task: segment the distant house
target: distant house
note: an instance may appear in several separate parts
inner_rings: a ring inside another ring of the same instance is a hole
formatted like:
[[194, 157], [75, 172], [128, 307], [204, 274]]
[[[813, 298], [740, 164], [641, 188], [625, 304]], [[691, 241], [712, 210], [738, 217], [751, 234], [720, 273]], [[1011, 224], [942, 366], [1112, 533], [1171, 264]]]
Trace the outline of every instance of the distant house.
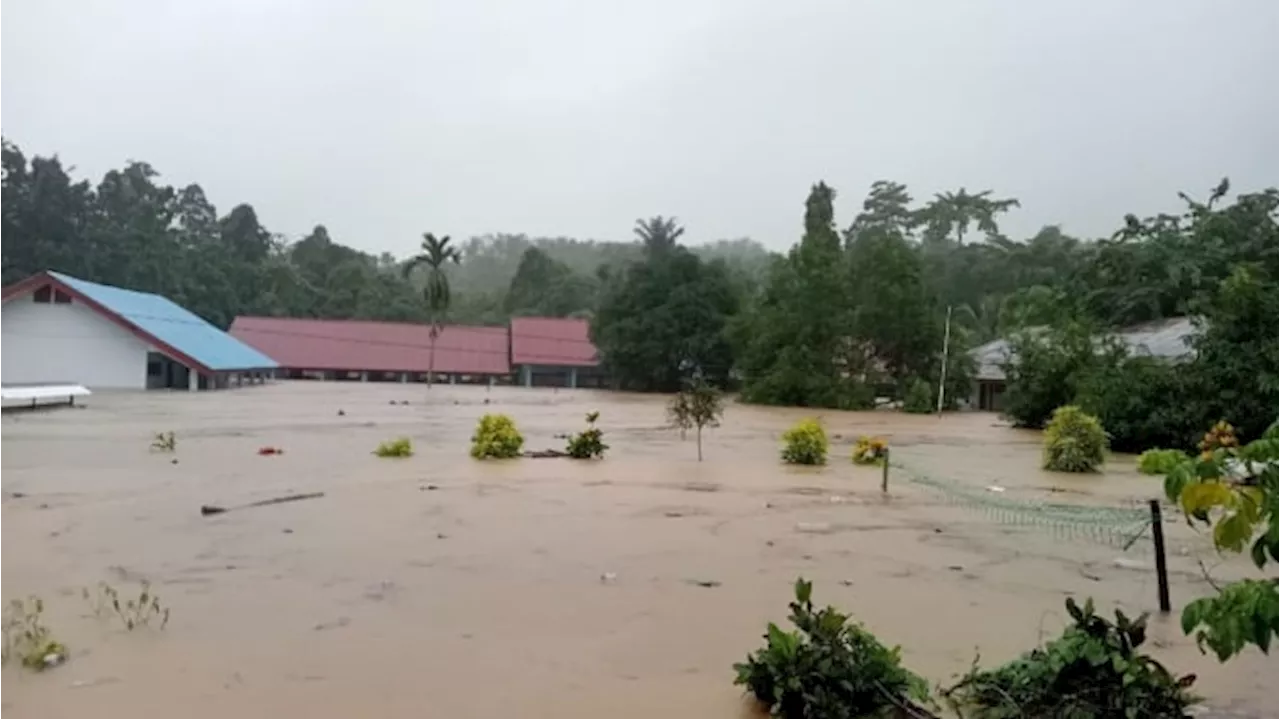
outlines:
[[[425, 382], [431, 362], [430, 325], [412, 323], [267, 317], [236, 317], [230, 329], [231, 335], [276, 360], [287, 377], [338, 380]], [[445, 325], [435, 341], [434, 376], [436, 382], [486, 382], [507, 381], [511, 375], [507, 328]]]
[[208, 389], [264, 380], [275, 372], [277, 365], [272, 359], [162, 296], [90, 282], [55, 272], [42, 272], [3, 289], [2, 336], [0, 379], [6, 385], [75, 383], [94, 389]]
[[[1136, 355], [1147, 355], [1177, 361], [1190, 356], [1192, 351], [1188, 341], [1197, 333], [1191, 318], [1179, 317], [1147, 322], [1125, 328], [1114, 335], [1128, 346], [1130, 353]], [[979, 410], [998, 411], [1003, 410], [1003, 396], [1006, 386], [1005, 364], [1012, 359], [1009, 342], [1004, 339], [996, 339], [970, 351], [976, 366], [976, 385], [971, 405]]]
[[589, 337], [589, 323], [586, 319], [569, 318], [519, 317], [510, 321], [510, 363], [517, 373], [519, 385], [527, 386], [600, 387], [604, 385], [604, 377], [600, 370], [597, 350]]

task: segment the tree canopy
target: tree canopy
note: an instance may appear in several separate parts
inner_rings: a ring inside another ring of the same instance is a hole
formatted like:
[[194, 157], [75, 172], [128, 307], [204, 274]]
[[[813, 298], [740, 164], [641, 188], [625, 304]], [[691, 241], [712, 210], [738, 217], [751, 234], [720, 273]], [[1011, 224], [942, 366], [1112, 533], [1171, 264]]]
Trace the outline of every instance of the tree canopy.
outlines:
[[[1184, 212], [1120, 218], [1116, 232], [1099, 239], [1075, 238], [1058, 225], [1048, 225], [1023, 240], [1007, 236], [1000, 221], [1020, 203], [993, 190], [945, 189], [918, 203], [906, 185], [887, 179], [874, 182], [851, 221], [836, 218], [836, 189], [821, 181], [810, 188], [794, 246], [780, 255], [745, 237], [686, 245], [686, 228], [666, 214], [635, 220], [630, 242], [502, 234], [451, 240], [427, 234], [418, 257], [409, 260], [359, 251], [338, 241], [322, 223], [299, 239], [271, 232], [248, 202], [219, 213], [198, 184], [172, 188], [144, 161], [107, 171], [97, 184], [75, 178], [58, 157], [28, 157], [13, 143], [3, 142], [2, 276], [5, 284], [49, 268], [95, 281], [164, 294], [221, 327], [240, 314], [443, 322], [501, 324], [518, 315], [586, 317], [606, 369], [619, 387], [673, 392], [697, 372], [717, 387], [739, 387], [745, 401], [818, 407], [867, 408], [877, 398], [936, 393], [945, 353], [947, 404], [969, 396], [973, 366], [967, 349], [997, 337], [1012, 337], [1024, 360], [1010, 372], [1009, 411], [1020, 424], [1040, 425], [1058, 405], [1075, 403], [1100, 418], [1119, 449], [1185, 445], [1196, 429], [1226, 418], [1249, 440], [1275, 420], [1277, 361], [1278, 192], [1275, 188], [1235, 195], [1224, 179], [1199, 199], [1183, 194]], [[1166, 359], [1133, 356], [1105, 340], [1117, 327], [1189, 315], [1200, 329], [1185, 364], [1174, 369]]]

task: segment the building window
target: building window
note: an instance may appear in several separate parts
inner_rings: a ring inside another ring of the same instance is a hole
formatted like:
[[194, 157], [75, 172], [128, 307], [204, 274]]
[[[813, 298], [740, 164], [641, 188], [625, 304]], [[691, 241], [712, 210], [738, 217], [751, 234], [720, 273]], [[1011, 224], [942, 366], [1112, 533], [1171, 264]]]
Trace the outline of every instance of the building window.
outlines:
[[54, 290], [53, 301], [56, 304], [69, 304], [73, 301], [70, 295], [59, 290]]
[[44, 285], [33, 292], [35, 303], [50, 303], [52, 295], [52, 288], [48, 285]]

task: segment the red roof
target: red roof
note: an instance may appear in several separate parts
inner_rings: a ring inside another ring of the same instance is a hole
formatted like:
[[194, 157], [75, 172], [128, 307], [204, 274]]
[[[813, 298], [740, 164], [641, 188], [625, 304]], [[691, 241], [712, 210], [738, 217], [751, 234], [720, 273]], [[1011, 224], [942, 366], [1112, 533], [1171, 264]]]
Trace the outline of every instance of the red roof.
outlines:
[[516, 365], [540, 365], [594, 367], [598, 365], [597, 349], [589, 338], [589, 323], [586, 319], [566, 318], [520, 317], [511, 319], [511, 364]]
[[[231, 335], [257, 349], [288, 369], [408, 372], [426, 372], [429, 366], [430, 346], [430, 325], [422, 324], [364, 321], [258, 317], [237, 317], [229, 330]], [[440, 373], [509, 375], [508, 330], [504, 327], [445, 325], [436, 341], [434, 371]]]

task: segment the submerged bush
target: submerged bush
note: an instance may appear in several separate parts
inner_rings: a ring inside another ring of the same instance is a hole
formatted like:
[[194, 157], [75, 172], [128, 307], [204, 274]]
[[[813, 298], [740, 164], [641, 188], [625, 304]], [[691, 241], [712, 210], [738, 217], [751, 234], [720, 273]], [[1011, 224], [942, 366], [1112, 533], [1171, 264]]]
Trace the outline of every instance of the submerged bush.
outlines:
[[23, 667], [37, 672], [61, 665], [69, 657], [67, 647], [56, 639], [43, 623], [44, 603], [39, 597], [32, 596], [25, 601], [20, 599], [11, 600], [3, 612], [3, 651], [0, 655], [0, 662], [7, 664], [12, 657], [16, 656]]
[[1179, 450], [1161, 449], [1149, 449], [1140, 455], [1137, 462], [1139, 472], [1148, 475], [1165, 475], [1172, 471], [1177, 465], [1191, 458], [1186, 453]]
[[1175, 677], [1159, 663], [1138, 650], [1145, 640], [1146, 614], [1133, 621], [1117, 610], [1114, 624], [1095, 614], [1091, 599], [1081, 608], [1070, 598], [1065, 604], [1073, 622], [1058, 638], [998, 668], [984, 671], [975, 668], [943, 694], [960, 714], [986, 719], [1020, 719], [1024, 717], [1120, 717], [1138, 719], [1149, 717], [1188, 717], [1186, 710], [1199, 700], [1187, 691], [1195, 676]]
[[903, 410], [908, 413], [928, 414], [934, 411], [934, 393], [929, 382], [918, 378], [910, 382], [903, 401]]
[[1081, 473], [1095, 471], [1102, 465], [1108, 445], [1108, 438], [1100, 422], [1077, 407], [1069, 405], [1056, 409], [1045, 431], [1044, 440], [1044, 468], [1053, 471]]
[[412, 456], [413, 452], [410, 439], [403, 437], [391, 440], [380, 443], [373, 453], [377, 456], [381, 457], [400, 458]]
[[472, 438], [471, 456], [478, 459], [497, 458], [513, 458], [520, 455], [524, 439], [509, 416], [502, 414], [486, 414], [480, 419]]
[[783, 434], [784, 447], [780, 455], [784, 461], [791, 464], [820, 465], [825, 463], [829, 445], [825, 431], [817, 419], [803, 419]]
[[880, 464], [888, 457], [888, 445], [885, 439], [877, 437], [860, 436], [855, 443], [852, 455], [852, 460], [855, 464], [866, 465]]
[[927, 696], [927, 685], [922, 679], [901, 666], [899, 648], [887, 648], [862, 626], [831, 607], [815, 612], [811, 600], [812, 584], [800, 578], [795, 585], [795, 601], [790, 603], [790, 620], [798, 630], [787, 632], [770, 622], [765, 635], [766, 646], [734, 666], [736, 673], [735, 685], [744, 685], [758, 701], [769, 707], [772, 716], [786, 719], [879, 716], [884, 712]]
[[602, 457], [608, 446], [602, 442], [602, 431], [594, 425], [599, 416], [599, 411], [587, 413], [586, 418], [588, 426], [584, 431], [571, 437], [568, 442], [566, 452], [572, 459], [590, 459]]

